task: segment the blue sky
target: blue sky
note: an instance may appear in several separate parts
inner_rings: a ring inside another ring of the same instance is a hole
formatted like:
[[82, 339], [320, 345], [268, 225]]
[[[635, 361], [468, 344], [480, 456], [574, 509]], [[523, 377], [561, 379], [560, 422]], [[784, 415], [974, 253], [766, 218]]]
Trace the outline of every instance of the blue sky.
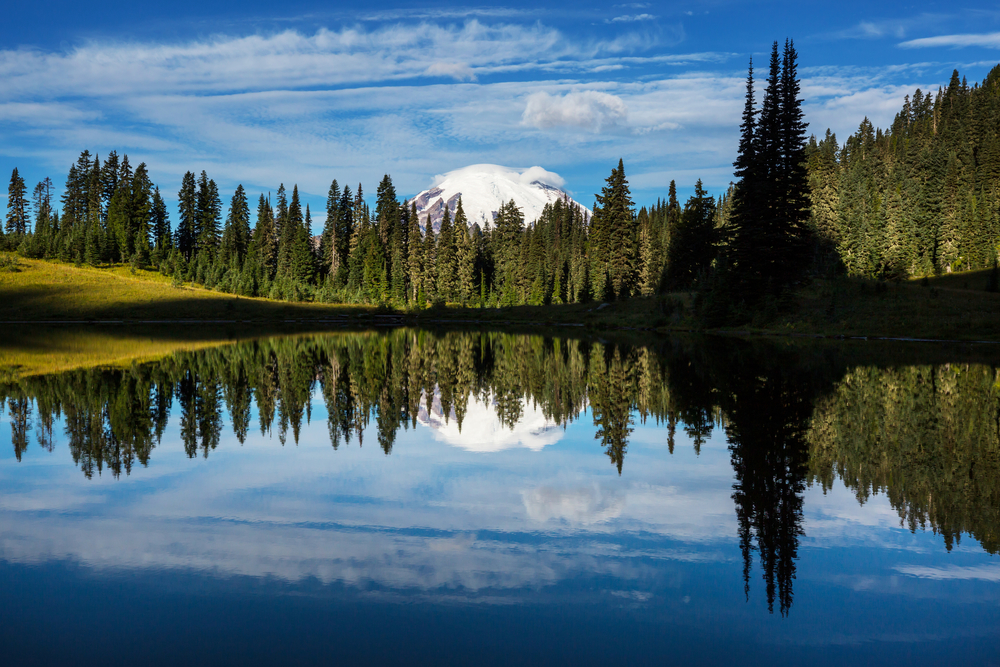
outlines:
[[104, 157], [112, 148], [128, 154], [133, 165], [144, 161], [169, 202], [175, 199], [183, 172], [204, 170], [219, 183], [225, 203], [239, 182], [253, 195], [296, 183], [320, 219], [329, 181], [363, 185], [370, 196], [384, 173], [391, 174], [401, 198], [427, 188], [435, 175], [479, 161], [519, 167], [538, 165], [561, 174], [572, 194], [587, 205], [621, 156], [637, 202], [645, 205], [664, 195], [671, 178], [688, 194], [697, 178], [719, 193], [731, 179], [747, 61], [752, 56], [763, 65], [771, 41], [792, 37], [799, 51], [807, 120], [816, 134], [830, 127], [843, 139], [867, 114], [877, 126], [888, 125], [907, 92], [945, 85], [954, 67], [977, 82], [1000, 60], [1000, 11], [994, 3], [794, 3], [788, 2], [510, 3], [487, 6], [386, 2], [371, 10], [358, 3], [264, 2], [82, 3], [58, 1], [47, 3], [13, 3], [0, 26], [0, 171], [6, 176], [16, 166], [31, 186], [50, 175], [61, 191], [69, 166], [84, 147]]

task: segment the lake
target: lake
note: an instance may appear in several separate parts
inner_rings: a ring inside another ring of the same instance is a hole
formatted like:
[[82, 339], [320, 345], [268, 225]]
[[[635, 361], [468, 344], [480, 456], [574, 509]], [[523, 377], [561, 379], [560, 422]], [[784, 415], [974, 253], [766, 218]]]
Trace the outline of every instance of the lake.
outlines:
[[986, 347], [759, 339], [566, 337], [488, 332], [384, 329], [250, 338], [161, 355], [151, 360], [41, 374], [0, 375], [0, 639], [6, 664], [685, 664], [1000, 664], [1000, 351]]

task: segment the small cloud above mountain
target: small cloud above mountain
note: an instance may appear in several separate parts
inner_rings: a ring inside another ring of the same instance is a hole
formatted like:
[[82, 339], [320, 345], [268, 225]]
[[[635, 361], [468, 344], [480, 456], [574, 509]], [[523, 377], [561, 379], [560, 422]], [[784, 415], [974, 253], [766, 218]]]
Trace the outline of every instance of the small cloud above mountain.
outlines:
[[614, 95], [597, 91], [588, 90], [568, 93], [563, 96], [554, 96], [544, 92], [535, 93], [528, 98], [525, 110], [522, 115], [521, 124], [542, 129], [561, 127], [577, 127], [594, 132], [598, 132], [607, 127], [618, 125], [627, 119], [628, 110], [622, 99]]

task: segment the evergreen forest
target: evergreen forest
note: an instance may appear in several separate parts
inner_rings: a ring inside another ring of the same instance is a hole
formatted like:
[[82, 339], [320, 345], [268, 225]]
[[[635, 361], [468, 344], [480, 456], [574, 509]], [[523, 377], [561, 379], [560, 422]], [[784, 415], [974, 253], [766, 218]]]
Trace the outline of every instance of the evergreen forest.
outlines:
[[427, 219], [419, 220], [414, 202], [400, 201], [389, 174], [378, 185], [372, 210], [361, 188], [331, 180], [321, 224], [315, 225], [309, 205], [303, 206], [297, 184], [253, 197], [240, 184], [226, 200], [206, 171], [185, 173], [177, 193], [177, 220], [171, 218], [159, 187], [151, 181], [145, 162], [132, 167], [128, 156], [112, 151], [102, 158], [85, 149], [70, 168], [58, 203], [49, 177], [29, 189], [16, 168], [10, 178], [5, 226], [0, 232], [0, 247], [27, 256], [97, 266], [116, 264], [159, 271], [178, 284], [193, 283], [232, 294], [287, 300], [421, 307], [442, 302], [477, 307], [597, 302], [695, 289], [715, 297], [719, 318], [816, 277], [842, 275], [895, 280], [996, 266], [1000, 238], [1000, 65], [972, 86], [955, 71], [946, 87], [908, 96], [890, 128], [875, 128], [867, 119], [841, 146], [834, 134], [807, 136], [794, 43], [787, 39], [782, 50], [774, 42], [759, 105], [751, 61], [733, 183], [723, 195], [712, 196], [698, 180], [692, 196], [680, 203], [674, 181], [653, 205], [636, 208], [621, 159], [595, 197], [592, 216], [566, 199], [549, 204], [537, 220], [527, 221], [513, 200], [500, 208], [492, 225], [469, 224], [460, 199], [435, 232]]

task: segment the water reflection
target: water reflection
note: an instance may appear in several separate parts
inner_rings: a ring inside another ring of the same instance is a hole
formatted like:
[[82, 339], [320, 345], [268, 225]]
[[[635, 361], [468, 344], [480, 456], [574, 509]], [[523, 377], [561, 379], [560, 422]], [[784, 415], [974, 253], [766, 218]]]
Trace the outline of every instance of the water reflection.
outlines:
[[[246, 442], [254, 425], [283, 444], [296, 444], [318, 405], [325, 407], [329, 443], [336, 450], [375, 435], [379, 449], [390, 456], [400, 432], [426, 424], [442, 442], [475, 452], [500, 452], [515, 446], [538, 450], [557, 444], [570, 424], [586, 422], [616, 475], [627, 476], [630, 440], [639, 425], [661, 424], [672, 455], [679, 426], [699, 453], [718, 428], [725, 434], [734, 479], [732, 487], [745, 597], [750, 599], [755, 561], [759, 566], [768, 610], [788, 615], [804, 529], [803, 502], [808, 483], [830, 490], [839, 477], [864, 504], [873, 494], [885, 493], [902, 520], [913, 529], [925, 526], [940, 534], [948, 550], [969, 534], [989, 553], [997, 553], [1000, 518], [1000, 400], [996, 367], [970, 364], [888, 367], [853, 364], [842, 356], [755, 342], [665, 340], [649, 346], [480, 332], [433, 332], [404, 330], [274, 338], [179, 354], [126, 369], [88, 369], [0, 384], [0, 399], [6, 399], [13, 449], [19, 462], [32, 441], [51, 451], [60, 420], [74, 462], [88, 479], [109, 473], [115, 480], [153, 462], [173, 416], [187, 457], [204, 459], [219, 448], [227, 423], [240, 444]], [[500, 572], [526, 586], [534, 567], [544, 570], [541, 581], [557, 581], [567, 563], [549, 554], [526, 559], [523, 549], [479, 551], [479, 561], [468, 556], [479, 538], [469, 533], [436, 535], [431, 541], [406, 533], [386, 537], [339, 527], [317, 539], [323, 549], [355, 549], [359, 560], [370, 542], [381, 567], [394, 560], [386, 580], [405, 583], [431, 569], [426, 550], [449, 554], [457, 579], [434, 580], [474, 590], [496, 584]], [[515, 491], [530, 521], [592, 527], [622, 516], [627, 501], [622, 491], [592, 483], [544, 484]], [[348, 557], [320, 579], [347, 581], [359, 571]], [[231, 544], [258, 542], [251, 531], [227, 529]], [[586, 549], [574, 544], [560, 549], [593, 557]], [[483, 564], [483, 552], [497, 558], [495, 569]], [[249, 558], [235, 570], [256, 573]], [[166, 537], [149, 535], [150, 543], [171, 544]]]

